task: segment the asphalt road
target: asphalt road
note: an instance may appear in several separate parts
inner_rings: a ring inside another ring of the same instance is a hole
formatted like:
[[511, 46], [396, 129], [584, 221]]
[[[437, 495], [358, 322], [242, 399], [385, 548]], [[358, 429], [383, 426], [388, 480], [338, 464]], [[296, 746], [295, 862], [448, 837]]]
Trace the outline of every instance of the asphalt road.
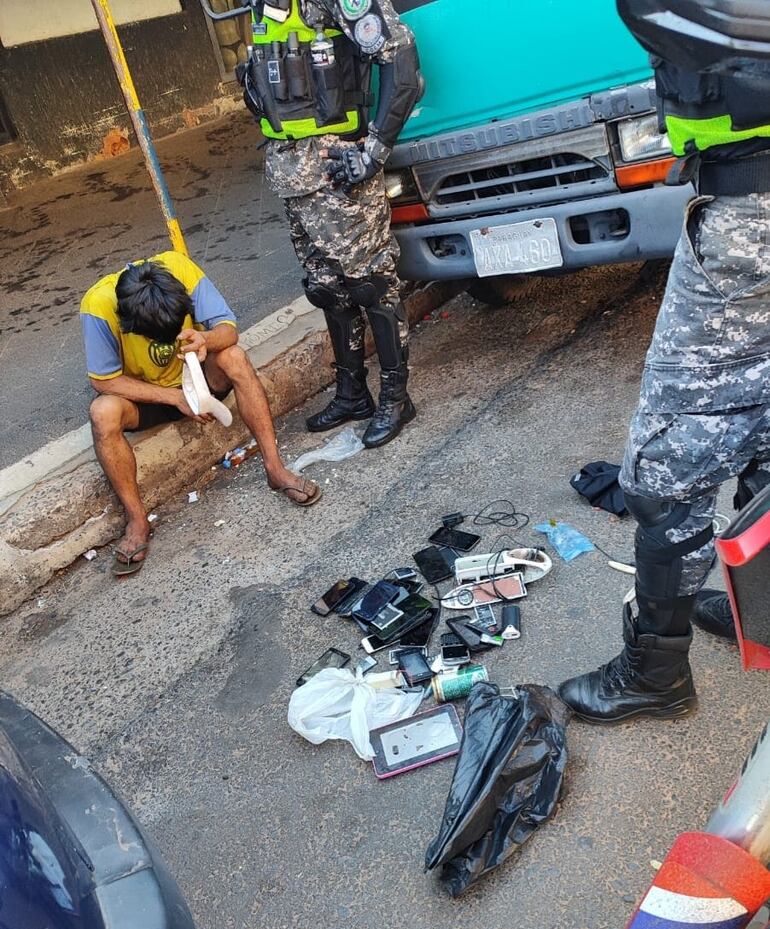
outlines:
[[[0, 428], [0, 469], [87, 421], [87, 408], [93, 393], [87, 381], [78, 313], [81, 297], [95, 281], [133, 259], [152, 255], [169, 247], [165, 228], [139, 151], [79, 168], [10, 196], [9, 207], [0, 210], [0, 392], [4, 405]], [[205, 269], [235, 310], [244, 329], [302, 295], [300, 273], [288, 236], [282, 205], [263, 182], [263, 154], [255, 149], [260, 137], [248, 114], [239, 112], [159, 141], [158, 151], [191, 255]]]
[[[170, 861], [202, 929], [338, 927], [432, 929], [441, 925], [499, 929], [619, 929], [677, 833], [703, 825], [770, 713], [770, 697], [763, 676], [742, 674], [735, 649], [697, 632], [692, 659], [702, 705], [694, 717], [674, 722], [640, 721], [607, 730], [571, 723], [566, 788], [558, 811], [517, 856], [456, 902], [421, 868], [427, 843], [436, 835], [454, 765], [448, 760], [381, 783], [343, 742], [312, 746], [289, 729], [285, 718], [294, 678], [330, 645], [359, 656], [356, 631], [344, 621], [312, 615], [307, 606], [336, 579], [355, 574], [372, 580], [409, 561], [448, 511], [476, 512], [495, 498], [507, 498], [535, 522], [552, 516], [569, 521], [618, 558], [630, 556], [634, 525], [593, 510], [570, 489], [568, 479], [585, 461], [620, 458], [662, 282], [627, 266], [543, 283], [521, 307], [489, 312], [462, 296], [448, 305], [449, 318], [422, 325], [413, 342], [413, 394], [420, 416], [401, 438], [384, 449], [311, 470], [326, 491], [319, 507], [303, 512], [267, 492], [258, 460], [231, 472], [214, 471], [195, 505], [182, 496], [162, 509], [148, 564], [139, 576], [119, 584], [110, 579], [108, 551], [66, 573], [0, 627], [0, 671], [4, 686], [63, 732], [121, 790]], [[630, 579], [607, 568], [606, 557], [594, 552], [567, 564], [557, 560], [552, 576], [533, 586], [523, 606], [523, 637], [485, 660], [493, 680], [504, 685], [538, 681], [552, 686], [611, 657], [620, 645], [620, 604]], [[290, 458], [318, 443], [302, 430], [302, 417], [321, 403], [320, 397], [280, 423], [280, 443]], [[530, 525], [515, 536], [528, 544], [543, 541]], [[498, 530], [484, 526], [482, 549], [494, 548]]]

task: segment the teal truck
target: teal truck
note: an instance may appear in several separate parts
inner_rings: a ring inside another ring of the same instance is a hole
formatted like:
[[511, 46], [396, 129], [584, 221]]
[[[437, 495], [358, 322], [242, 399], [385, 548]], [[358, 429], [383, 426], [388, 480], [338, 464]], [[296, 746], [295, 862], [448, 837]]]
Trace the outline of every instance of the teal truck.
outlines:
[[513, 274], [562, 272], [600, 264], [670, 257], [679, 236], [685, 204], [694, 194], [692, 187], [666, 187], [663, 183], [672, 159], [666, 136], [659, 133], [652, 74], [647, 55], [619, 19], [614, 0], [485, 0], [473, 4], [459, 0], [396, 0], [394, 5], [416, 35], [426, 87], [386, 168], [394, 231], [402, 250], [400, 272], [406, 280], [429, 280], [480, 277], [487, 292], [505, 292]]
[[[489, 300], [510, 295], [526, 274], [556, 274], [593, 265], [669, 257], [674, 251], [687, 201], [695, 194], [692, 186], [668, 187], [663, 183], [673, 161], [667, 137], [659, 131], [654, 84], [647, 54], [626, 29], [612, 0], [393, 0], [394, 6], [416, 36], [426, 86], [386, 166], [386, 183], [391, 202], [393, 229], [401, 247], [400, 274], [406, 280], [476, 279], [475, 292]], [[209, 17], [220, 19], [247, 14], [250, 0], [231, 0], [231, 7], [217, 14], [202, 0]]]

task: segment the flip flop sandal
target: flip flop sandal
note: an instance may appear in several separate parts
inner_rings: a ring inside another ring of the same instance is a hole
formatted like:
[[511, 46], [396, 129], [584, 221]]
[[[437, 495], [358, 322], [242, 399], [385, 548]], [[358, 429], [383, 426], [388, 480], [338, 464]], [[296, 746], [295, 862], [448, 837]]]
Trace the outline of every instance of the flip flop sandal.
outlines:
[[[301, 488], [289, 486], [278, 488], [274, 488], [275, 492], [283, 494], [294, 504], [301, 507], [310, 507], [317, 503], [321, 498], [323, 494], [321, 487], [304, 478]], [[300, 501], [291, 496], [289, 492], [302, 494], [306, 497], [304, 501]], [[315, 487], [312, 493], [306, 489], [309, 485]]]
[[[135, 560], [137, 555], [148, 550], [149, 544], [143, 543], [130, 553], [124, 552], [120, 550], [116, 550], [112, 566], [112, 572], [115, 577], [125, 577], [136, 573], [142, 569], [145, 559]], [[118, 556], [123, 556], [124, 561]]]

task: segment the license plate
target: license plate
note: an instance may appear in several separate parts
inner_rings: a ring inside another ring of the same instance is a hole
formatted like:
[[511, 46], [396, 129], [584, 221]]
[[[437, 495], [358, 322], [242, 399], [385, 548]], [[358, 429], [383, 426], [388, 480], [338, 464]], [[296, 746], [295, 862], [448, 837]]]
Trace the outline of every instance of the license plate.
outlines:
[[473, 230], [469, 234], [478, 277], [485, 277], [516, 273], [524, 273], [563, 266], [563, 261], [555, 219], [546, 218]]

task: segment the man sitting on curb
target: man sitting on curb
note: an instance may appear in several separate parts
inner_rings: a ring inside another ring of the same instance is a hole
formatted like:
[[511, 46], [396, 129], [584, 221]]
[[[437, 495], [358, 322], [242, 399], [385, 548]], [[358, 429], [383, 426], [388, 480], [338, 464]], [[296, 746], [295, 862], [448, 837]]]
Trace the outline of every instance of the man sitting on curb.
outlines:
[[119, 577], [139, 571], [147, 552], [150, 528], [138, 489], [135, 455], [123, 432], [143, 430], [164, 423], [189, 417], [199, 422], [211, 422], [211, 415], [195, 415], [186, 402], [182, 389], [183, 353], [196, 351], [212, 392], [221, 399], [233, 388], [240, 415], [259, 445], [270, 487], [302, 507], [316, 503], [322, 494], [319, 486], [287, 470], [279, 455], [266, 392], [244, 350], [239, 347], [235, 316], [223, 297], [193, 261], [177, 252], [166, 252], [148, 260], [131, 263], [122, 271], [102, 278], [83, 296], [81, 311], [89, 379], [99, 395], [91, 404], [90, 417], [96, 455], [126, 512], [127, 526], [116, 550], [113, 573]]

